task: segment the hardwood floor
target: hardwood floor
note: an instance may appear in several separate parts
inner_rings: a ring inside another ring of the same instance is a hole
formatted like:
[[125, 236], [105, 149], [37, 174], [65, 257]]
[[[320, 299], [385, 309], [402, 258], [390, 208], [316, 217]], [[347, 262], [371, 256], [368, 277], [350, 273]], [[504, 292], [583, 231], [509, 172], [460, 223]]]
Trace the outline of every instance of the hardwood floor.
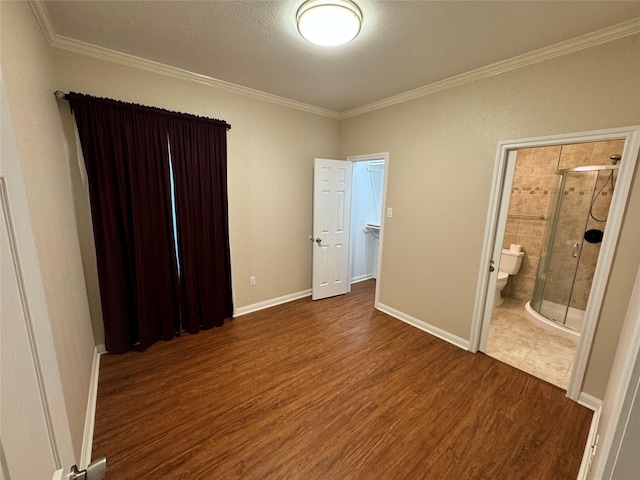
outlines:
[[593, 413], [566, 398], [562, 390], [482, 354], [471, 354], [373, 309], [373, 280], [356, 284], [350, 295], [314, 302], [307, 298], [237, 318], [226, 326], [154, 345], [146, 352], [102, 356], [93, 452], [93, 457], [108, 456], [108, 480], [145, 479], [424, 479], [559, 480], [576, 478]]

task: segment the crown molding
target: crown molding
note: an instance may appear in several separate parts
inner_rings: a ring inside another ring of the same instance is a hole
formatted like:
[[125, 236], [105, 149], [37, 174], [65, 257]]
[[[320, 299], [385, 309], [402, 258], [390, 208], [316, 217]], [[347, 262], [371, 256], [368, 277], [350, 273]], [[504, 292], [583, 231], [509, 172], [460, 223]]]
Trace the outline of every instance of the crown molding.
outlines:
[[632, 35], [640, 33], [640, 16], [631, 20], [540, 49], [467, 72], [390, 97], [348, 110], [341, 112], [339, 116], [341, 120], [377, 110], [422, 97], [427, 95], [506, 72], [585, 49]]
[[135, 56], [80, 41], [57, 34], [43, 0], [29, 0], [30, 5], [49, 44], [54, 47], [137, 68], [167, 76], [208, 86], [224, 91], [323, 116], [341, 120], [409, 101], [441, 91], [578, 51], [640, 33], [640, 17], [515, 57], [495, 63], [355, 108], [339, 112], [307, 104], [247, 87], [242, 86]]
[[242, 86], [193, 72], [99, 46], [62, 36], [55, 33], [55, 29], [42, 0], [30, 0], [30, 4], [49, 44], [53, 47], [74, 52], [171, 77], [212, 87], [224, 91], [244, 96], [334, 119], [338, 119], [339, 113], [335, 111], [307, 104], [254, 89]]
[[29, 4], [43, 32], [48, 43], [49, 43], [51, 46], [55, 36], [55, 29], [52, 22], [47, 10], [42, 0], [30, 0]]
[[208, 86], [224, 91], [311, 113], [336, 119], [339, 117], [339, 113], [331, 110], [318, 107], [228, 82], [168, 65], [79, 41], [62, 36], [57, 35], [51, 45], [54, 47], [133, 67], [167, 76]]

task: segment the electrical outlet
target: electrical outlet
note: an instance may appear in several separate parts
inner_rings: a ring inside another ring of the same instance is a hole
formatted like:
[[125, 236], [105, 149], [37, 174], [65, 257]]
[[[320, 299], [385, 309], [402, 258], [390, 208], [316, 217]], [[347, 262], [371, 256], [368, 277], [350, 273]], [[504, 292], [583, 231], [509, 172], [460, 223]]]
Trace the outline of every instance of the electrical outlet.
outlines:
[[256, 284], [256, 277], [251, 275], [249, 280], [250, 286], [255, 286]]

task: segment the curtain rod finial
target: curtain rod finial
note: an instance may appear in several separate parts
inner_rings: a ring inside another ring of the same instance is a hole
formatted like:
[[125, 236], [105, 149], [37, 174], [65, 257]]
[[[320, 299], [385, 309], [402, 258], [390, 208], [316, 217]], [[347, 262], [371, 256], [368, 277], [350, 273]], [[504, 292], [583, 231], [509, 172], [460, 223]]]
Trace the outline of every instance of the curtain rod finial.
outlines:
[[59, 90], [56, 90], [54, 93], [54, 95], [58, 98], [63, 99], [67, 99], [67, 95], [66, 93]]

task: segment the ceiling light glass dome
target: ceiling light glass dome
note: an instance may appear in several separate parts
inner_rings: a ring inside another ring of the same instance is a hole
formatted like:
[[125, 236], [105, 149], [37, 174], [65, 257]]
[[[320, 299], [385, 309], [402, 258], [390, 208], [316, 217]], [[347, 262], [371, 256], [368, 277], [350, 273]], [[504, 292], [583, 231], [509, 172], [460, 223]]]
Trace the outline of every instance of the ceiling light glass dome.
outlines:
[[324, 46], [337, 46], [348, 42], [355, 38], [361, 30], [362, 14], [357, 5], [349, 0], [308, 0], [299, 8], [296, 16], [299, 33], [307, 40], [317, 45]]

